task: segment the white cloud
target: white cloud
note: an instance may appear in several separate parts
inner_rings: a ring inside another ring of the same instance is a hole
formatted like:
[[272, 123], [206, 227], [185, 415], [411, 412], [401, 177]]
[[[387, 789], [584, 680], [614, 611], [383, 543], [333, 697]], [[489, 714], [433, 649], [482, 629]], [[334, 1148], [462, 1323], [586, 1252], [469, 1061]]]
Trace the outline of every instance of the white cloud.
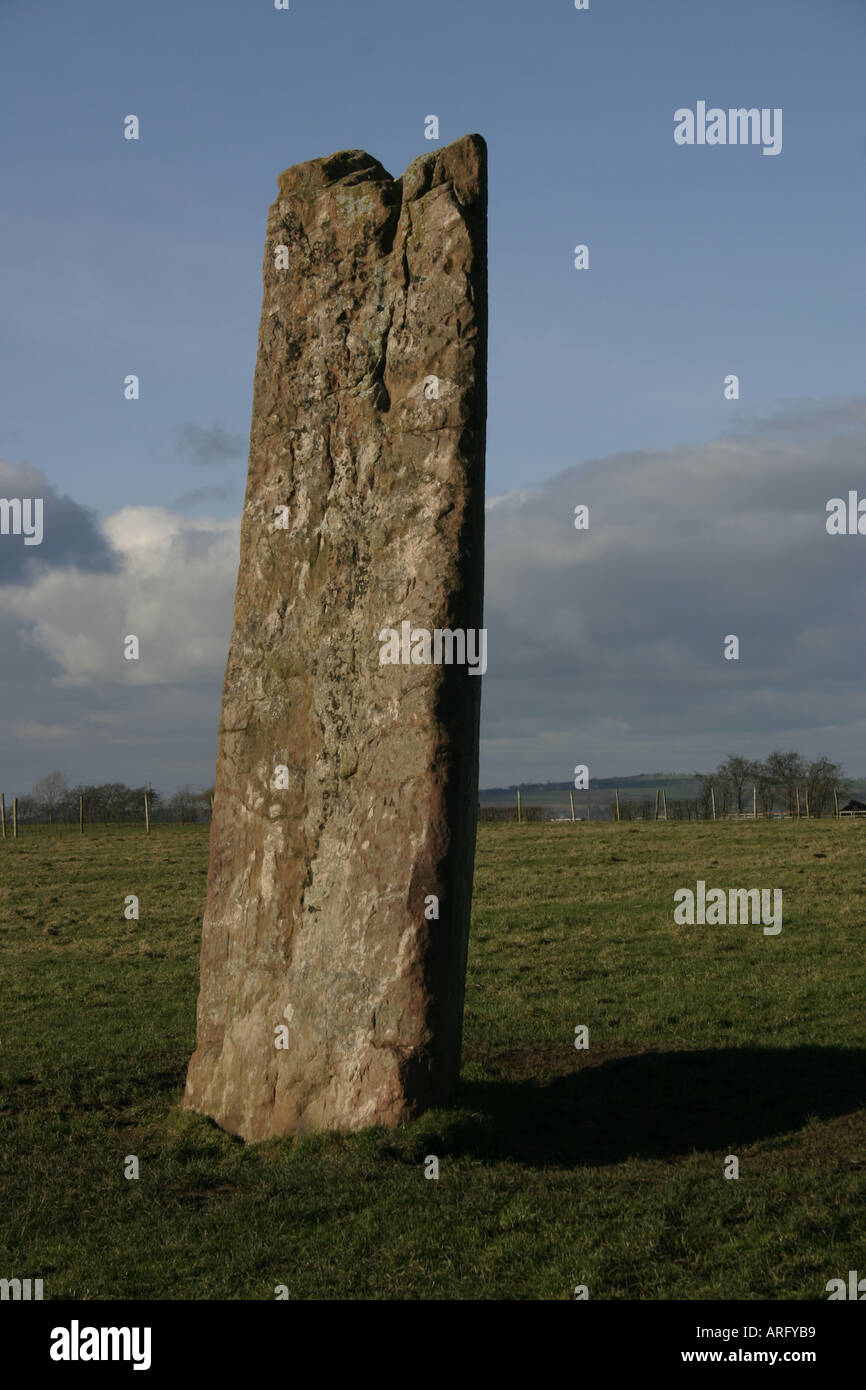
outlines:
[[[536, 779], [566, 780], [577, 761], [589, 763], [591, 775], [711, 766], [730, 751], [756, 756], [785, 743], [812, 757], [824, 751], [856, 774], [866, 767], [862, 619], [866, 589], [866, 537], [831, 537], [825, 532], [826, 501], [865, 484], [866, 427], [860, 402], [842, 402], [839, 407], [817, 403], [755, 426], [755, 432], [702, 445], [594, 459], [542, 484], [488, 499], [485, 604], [489, 665], [483, 684], [481, 785]], [[0, 618], [4, 695], [11, 717], [0, 729], [0, 750], [7, 768], [21, 768], [20, 790], [63, 761], [71, 780], [151, 780], [162, 789], [211, 780], [238, 565], [239, 520], [188, 519], [162, 507], [128, 507], [104, 520], [96, 539], [116, 568], [95, 571], [60, 558], [4, 586]], [[733, 632], [741, 638], [741, 661], [724, 661], [723, 638]], [[141, 639], [141, 661], [124, 661], [123, 638], [133, 632]], [[575, 504], [590, 508], [590, 530], [574, 531]]]
[[[160, 507], [129, 507], [105, 519], [101, 529], [118, 562], [117, 573], [93, 574], [70, 567], [54, 568], [37, 576], [28, 587], [11, 585], [3, 594], [7, 612], [24, 624], [30, 640], [57, 663], [56, 685], [90, 688], [97, 692], [106, 684], [172, 686], [192, 681], [214, 681], [220, 685], [225, 666], [238, 561], [239, 525], [238, 520], [186, 519]], [[124, 638], [130, 633], [140, 638], [140, 660], [124, 659]]]

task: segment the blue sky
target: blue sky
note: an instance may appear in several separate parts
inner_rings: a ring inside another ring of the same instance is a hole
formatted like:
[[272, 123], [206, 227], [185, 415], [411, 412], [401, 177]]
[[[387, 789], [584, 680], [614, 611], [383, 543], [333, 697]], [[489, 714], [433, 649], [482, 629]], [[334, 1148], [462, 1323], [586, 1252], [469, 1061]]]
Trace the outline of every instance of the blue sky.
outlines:
[[[730, 438], [748, 455], [777, 418], [785, 438], [798, 409], [812, 405], [825, 421], [864, 392], [863, 246], [866, 109], [862, 80], [866, 10], [858, 0], [736, 0], [713, 6], [689, 0], [591, 0], [589, 12], [576, 12], [570, 0], [333, 3], [293, 0], [287, 13], [262, 0], [37, 6], [5, 0], [0, 8], [0, 121], [4, 196], [0, 213], [0, 460], [13, 470], [28, 466], [103, 523], [129, 508], [164, 508], [224, 543], [222, 524], [238, 517], [245, 476], [266, 214], [283, 167], [346, 147], [365, 147], [395, 175], [432, 144], [424, 139], [424, 116], [439, 115], [441, 143], [478, 130], [489, 146], [490, 309], [488, 493], [505, 499], [589, 462], [600, 479], [605, 459], [647, 457]], [[57, 688], [58, 712], [43, 711], [17, 753], [0, 744], [15, 776], [63, 765], [73, 777], [100, 773], [144, 780], [149, 752], [124, 734], [121, 692], [113, 709], [116, 749], [90, 744], [69, 714], [68, 690], [83, 683], [43, 640], [36, 603], [19, 594], [0, 695], [9, 713], [33, 686]], [[702, 100], [711, 105], [783, 108], [783, 150], [777, 158], [752, 147], [682, 148], [673, 142], [673, 112]], [[492, 655], [484, 696], [488, 735], [481, 781], [568, 776], [561, 753], [544, 753], [547, 730], [530, 729], [531, 689], [511, 693], [509, 708], [525, 711], [524, 732], [495, 733], [497, 665]], [[647, 711], [625, 712], [631, 738], [598, 744], [598, 776], [647, 764], [675, 768], [709, 758], [720, 737], [711, 712], [687, 749], [638, 731]], [[164, 764], [168, 781], [211, 780], [220, 679], [202, 671], [176, 678], [180, 703], [200, 684], [199, 722], [214, 727], [179, 768], [177, 751]], [[844, 717], [833, 723], [820, 750], [864, 766], [866, 742]], [[724, 466], [707, 476], [701, 507], [714, 506], [725, 494]], [[764, 733], [746, 713], [731, 733], [744, 751]], [[858, 477], [816, 482], [815, 507]], [[200, 617], [217, 650], [229, 615]], [[740, 376], [740, 401], [724, 401], [721, 381], [731, 371]], [[792, 715], [790, 735], [808, 751], [811, 724]], [[140, 374], [141, 401], [123, 401], [123, 377]], [[573, 269], [573, 246], [590, 246], [590, 271]], [[123, 140], [123, 117], [141, 119], [141, 140]], [[36, 729], [56, 730], [53, 747]]]
[[[425, 149], [423, 117], [437, 113], [443, 142], [478, 129], [489, 144], [491, 318], [488, 480], [492, 492], [532, 483], [584, 458], [707, 438], [732, 424], [718, 383], [728, 370], [741, 375], [740, 416], [800, 398], [854, 395], [863, 382], [862, 241], [866, 144], [862, 74], [866, 9], [852, 2], [616, 3], [594, 0], [586, 13], [567, 3], [293, 3], [288, 13], [255, 3], [88, 3], [45, 9], [4, 1], [0, 26], [3, 174], [2, 455], [28, 459], [83, 503], [105, 512], [130, 503], [163, 503], [215, 481], [176, 450], [176, 430], [187, 421], [248, 435], [266, 213], [278, 170], [352, 145], [367, 148], [395, 175]], [[751, 148], [680, 148], [672, 143], [673, 110], [697, 101], [784, 108], [784, 151], [773, 159]], [[142, 400], [126, 404], [120, 385], [127, 370], [141, 374]], [[575, 272], [570, 249], [580, 241], [590, 245], [590, 273]], [[141, 141], [123, 141], [122, 118], [131, 111], [142, 118]], [[242, 468], [220, 470], [219, 481], [242, 482]]]

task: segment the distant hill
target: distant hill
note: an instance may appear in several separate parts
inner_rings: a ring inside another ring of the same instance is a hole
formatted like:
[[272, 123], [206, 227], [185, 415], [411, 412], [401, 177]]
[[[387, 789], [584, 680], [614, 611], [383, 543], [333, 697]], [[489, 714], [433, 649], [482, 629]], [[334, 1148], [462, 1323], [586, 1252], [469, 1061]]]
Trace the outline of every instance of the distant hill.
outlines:
[[[590, 778], [590, 801], [594, 816], [605, 816], [618, 788], [620, 798], [638, 801], [654, 798], [657, 790], [664, 790], [670, 800], [697, 798], [700, 785], [693, 774], [659, 772], [634, 774], [617, 778]], [[526, 783], [479, 789], [478, 800], [481, 806], [512, 806], [516, 804], [516, 794], [520, 789], [522, 804], [546, 807], [551, 815], [570, 815], [570, 792], [574, 791], [576, 816], [585, 817], [587, 812], [587, 790], [574, 790], [573, 781]], [[866, 800], [866, 779], [849, 778], [847, 784], [853, 797]]]
[[[606, 807], [614, 801], [615, 791], [619, 791], [620, 797], [640, 801], [655, 796], [656, 790], [663, 789], [670, 799], [693, 798], [698, 795], [698, 782], [692, 774], [642, 773], [618, 778], [590, 778], [590, 801], [596, 809], [595, 814], [606, 814]], [[573, 780], [564, 782], [524, 783], [507, 787], [484, 788], [479, 790], [478, 801], [481, 806], [515, 805], [518, 789], [524, 804], [540, 805], [548, 808], [551, 814], [570, 814], [570, 792], [574, 791], [576, 815], [586, 816], [587, 790], [574, 790]]]

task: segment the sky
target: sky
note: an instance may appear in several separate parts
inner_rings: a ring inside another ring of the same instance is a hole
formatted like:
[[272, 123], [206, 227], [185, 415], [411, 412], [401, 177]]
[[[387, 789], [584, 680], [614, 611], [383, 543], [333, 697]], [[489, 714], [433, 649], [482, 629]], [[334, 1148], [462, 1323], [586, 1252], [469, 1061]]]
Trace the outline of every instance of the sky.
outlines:
[[[39, 547], [0, 534], [0, 788], [19, 795], [54, 768], [76, 781], [150, 782], [164, 792], [212, 782], [222, 680], [230, 632], [254, 373], [266, 215], [283, 168], [348, 147], [366, 148], [395, 176], [416, 156], [476, 130], [489, 144], [489, 308], [486, 625], [490, 637], [482, 698], [481, 786], [567, 779], [578, 762], [594, 776], [710, 768], [731, 751], [760, 757], [777, 745], [840, 760], [851, 775], [866, 774], [866, 714], [861, 714], [865, 537], [826, 534], [826, 501], [866, 487], [863, 269], [866, 9], [859, 0], [734, 0], [716, 7], [687, 0], [595, 0], [578, 12], [572, 0], [292, 1], [285, 12], [268, 0], [158, 0], [45, 7], [0, 0], [0, 497], [44, 497], [45, 538]], [[674, 112], [698, 105], [782, 109], [782, 148], [676, 144]], [[138, 633], [148, 660], [124, 662], [122, 636]], [[122, 138], [127, 114], [140, 117], [140, 140]], [[140, 376], [140, 400], [123, 399], [127, 374]], [[723, 657], [727, 635], [740, 636], [740, 660]], [[575, 505], [589, 506], [589, 529], [573, 528]], [[575, 245], [589, 246], [589, 269], [574, 269]], [[424, 139], [427, 115], [439, 116], [439, 141]], [[725, 399], [727, 375], [739, 377], [739, 399]]]

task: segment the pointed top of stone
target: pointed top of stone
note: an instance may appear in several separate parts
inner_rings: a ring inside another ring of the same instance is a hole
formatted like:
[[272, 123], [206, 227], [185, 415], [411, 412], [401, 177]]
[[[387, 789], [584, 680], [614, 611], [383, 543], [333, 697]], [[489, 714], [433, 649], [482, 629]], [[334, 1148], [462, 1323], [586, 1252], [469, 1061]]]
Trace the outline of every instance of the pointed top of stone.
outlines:
[[480, 134], [468, 134], [445, 146], [430, 150], [412, 161], [401, 178], [394, 179], [380, 162], [366, 151], [359, 149], [348, 149], [292, 166], [279, 175], [277, 181], [281, 196], [315, 195], [319, 191], [339, 183], [350, 186], [366, 182], [403, 184], [403, 202], [412, 201], [441, 184], [451, 182], [461, 203], [467, 200], [468, 189], [477, 189], [485, 173], [487, 146]]
[[362, 149], [346, 149], [325, 157], [321, 157], [292, 166], [278, 176], [277, 182], [281, 194], [298, 194], [307, 190], [311, 193], [341, 182], [351, 185], [363, 182], [393, 182], [392, 177], [379, 161]]

